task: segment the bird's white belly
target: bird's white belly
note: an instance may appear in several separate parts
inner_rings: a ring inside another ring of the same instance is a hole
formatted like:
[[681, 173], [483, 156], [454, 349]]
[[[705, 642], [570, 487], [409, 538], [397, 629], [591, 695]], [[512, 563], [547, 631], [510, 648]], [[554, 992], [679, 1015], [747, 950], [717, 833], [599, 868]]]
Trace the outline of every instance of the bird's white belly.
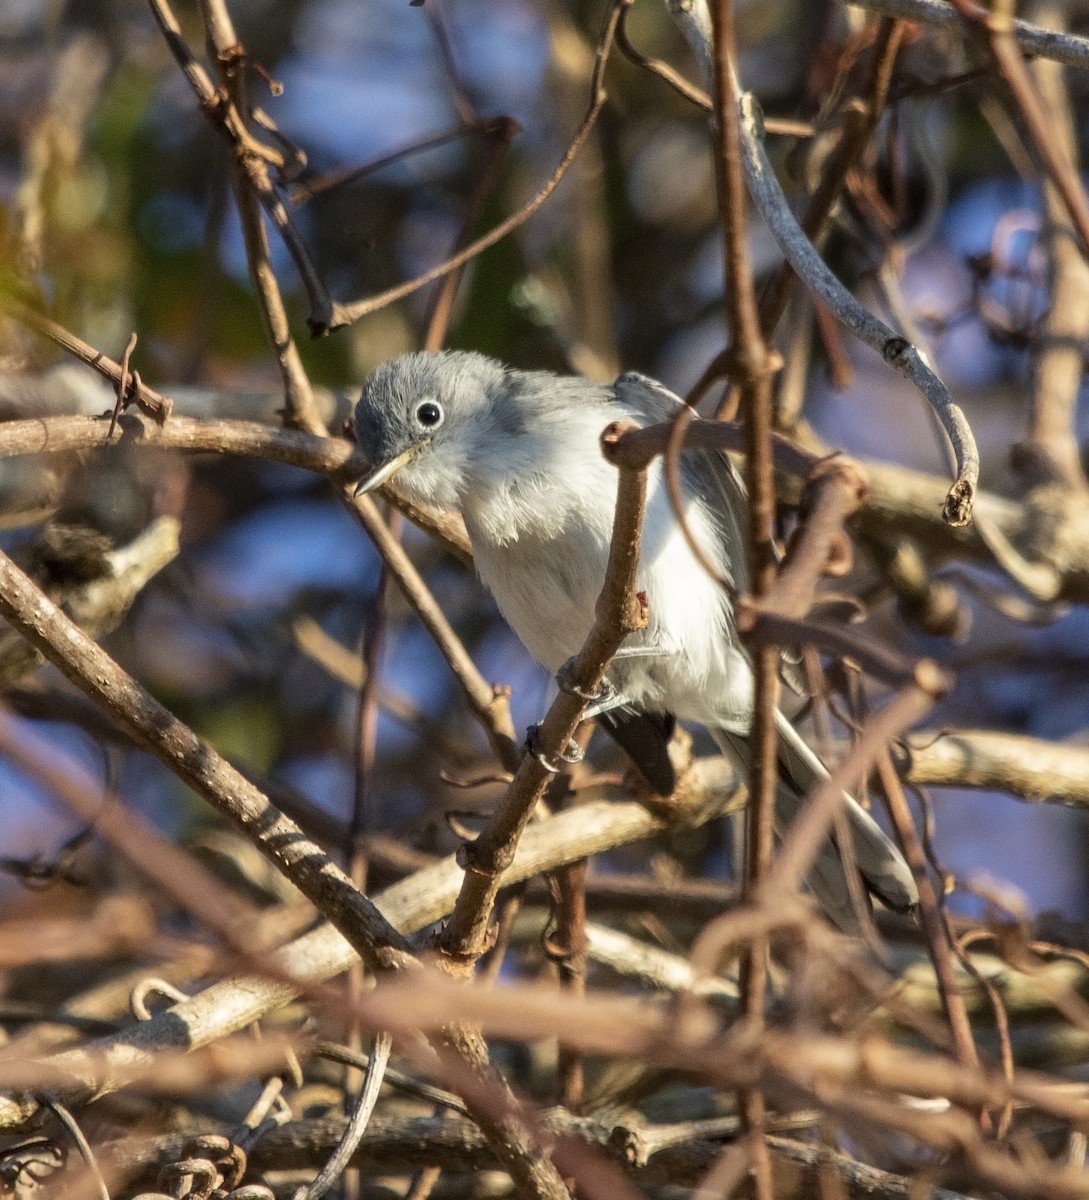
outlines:
[[[648, 627], [629, 637], [608, 672], [613, 685], [637, 707], [672, 712], [683, 719], [745, 727], [751, 708], [751, 673], [733, 635], [728, 602], [720, 587], [694, 558], [676, 523], [662, 489], [653, 480], [649, 490], [638, 586], [648, 597]], [[466, 513], [478, 573], [495, 598], [501, 613], [536, 660], [553, 672], [581, 649], [591, 628], [607, 562], [610, 530], [594, 527], [578, 513], [572, 513], [555, 537], [521, 536], [500, 542], [495, 541]], [[709, 530], [697, 530], [708, 545], [714, 544]]]
[[495, 598], [502, 615], [535, 659], [553, 672], [579, 651], [590, 631], [603, 577], [596, 572], [598, 557], [572, 554], [569, 538], [560, 541], [523, 537], [499, 546], [475, 540], [473, 558], [481, 578]]

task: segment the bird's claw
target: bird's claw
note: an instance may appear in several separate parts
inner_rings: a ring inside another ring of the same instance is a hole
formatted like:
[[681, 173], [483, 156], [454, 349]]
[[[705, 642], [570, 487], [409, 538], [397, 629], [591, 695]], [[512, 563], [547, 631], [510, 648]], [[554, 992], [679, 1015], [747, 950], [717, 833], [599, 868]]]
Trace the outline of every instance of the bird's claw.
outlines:
[[588, 691], [578, 686], [573, 677], [573, 671], [575, 660], [572, 658], [565, 661], [558, 670], [555, 677], [559, 689], [580, 699], [590, 704], [601, 705], [608, 701], [615, 694], [615, 689], [608, 679], [603, 677], [595, 691]]
[[534, 757], [545, 770], [551, 774], [559, 774], [563, 769], [563, 765], [573, 765], [583, 761], [584, 751], [573, 740], [569, 740], [566, 747], [554, 756], [554, 760], [550, 760], [541, 748], [539, 740], [540, 734], [540, 725], [534, 724], [527, 727], [526, 742], [526, 751]]

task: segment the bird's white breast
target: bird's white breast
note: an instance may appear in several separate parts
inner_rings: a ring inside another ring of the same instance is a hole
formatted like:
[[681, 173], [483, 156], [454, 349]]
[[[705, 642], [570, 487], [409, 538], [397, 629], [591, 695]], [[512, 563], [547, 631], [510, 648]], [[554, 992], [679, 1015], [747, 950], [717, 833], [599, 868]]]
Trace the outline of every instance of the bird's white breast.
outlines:
[[[538, 447], [551, 466], [546, 475], [538, 473], [532, 460], [517, 474], [506, 470], [475, 480], [462, 507], [478, 570], [509, 624], [535, 658], [553, 672], [581, 648], [591, 628], [608, 558], [618, 474], [601, 456], [597, 438], [610, 417], [599, 408], [567, 422], [550, 448]], [[618, 659], [609, 670], [610, 678], [634, 703], [706, 722], [712, 709], [727, 725], [748, 718], [751, 684], [747, 662], [736, 646], [727, 599], [720, 586], [695, 559], [674, 518], [657, 463], [650, 472], [638, 585], [648, 600], [648, 628], [628, 639], [624, 648], [645, 647], [648, 656]], [[688, 522], [713, 561], [721, 556], [721, 542], [698, 505], [689, 503]]]

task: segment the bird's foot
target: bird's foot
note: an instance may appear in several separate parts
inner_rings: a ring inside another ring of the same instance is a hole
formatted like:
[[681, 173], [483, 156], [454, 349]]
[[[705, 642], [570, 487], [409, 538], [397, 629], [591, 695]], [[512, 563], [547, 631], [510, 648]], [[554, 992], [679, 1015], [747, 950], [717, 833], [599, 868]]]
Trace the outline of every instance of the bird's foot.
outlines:
[[555, 677], [559, 689], [584, 701], [588, 706], [582, 717], [586, 720], [609, 711], [624, 702], [614, 686], [607, 677], [602, 679], [595, 691], [588, 691], [577, 685], [573, 678], [574, 657], [565, 661], [558, 670]]
[[572, 657], [565, 661], [556, 672], [555, 679], [560, 690], [584, 700], [589, 703], [598, 703], [610, 697], [614, 692], [613, 687], [607, 678], [603, 678], [595, 691], [590, 692], [578, 686], [573, 677], [576, 659]]
[[574, 740], [569, 740], [566, 747], [551, 759], [545, 754], [540, 745], [540, 725], [534, 724], [527, 728], [525, 747], [527, 752], [538, 761], [543, 768], [551, 774], [560, 774], [564, 765], [575, 765], [583, 760], [584, 752]]

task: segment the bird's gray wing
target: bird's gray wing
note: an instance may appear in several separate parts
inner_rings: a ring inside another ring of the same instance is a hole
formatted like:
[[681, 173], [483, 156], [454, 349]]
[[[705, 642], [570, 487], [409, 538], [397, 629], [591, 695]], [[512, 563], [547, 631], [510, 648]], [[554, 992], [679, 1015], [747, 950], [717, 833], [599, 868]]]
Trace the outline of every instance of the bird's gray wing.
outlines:
[[[744, 483], [732, 461], [725, 453], [698, 452], [689, 454], [685, 460], [686, 478], [708, 500], [717, 519], [729, 566], [729, 577], [739, 594], [749, 591], [749, 578], [747, 548], [747, 494]], [[672, 420], [683, 401], [657, 381], [636, 372], [627, 372], [619, 377], [614, 387], [618, 399], [651, 418], [651, 424]], [[780, 676], [796, 695], [805, 696], [809, 691], [799, 655], [792, 650], [784, 650], [780, 656]], [[781, 557], [776, 547], [776, 560]]]
[[[736, 587], [743, 591], [749, 582], [746, 564], [746, 491], [737, 471], [725, 454], [689, 454], [686, 460], [686, 479], [715, 507]], [[896, 847], [871, 817], [853, 798], [845, 795], [845, 812], [853, 837], [855, 862], [868, 885], [889, 906], [898, 910], [911, 909], [918, 901], [914, 878]], [[776, 711], [781, 782], [777, 789], [777, 824], [784, 831], [802, 805], [804, 797], [827, 777], [827, 770], [786, 717]], [[811, 869], [808, 883], [832, 918], [846, 928], [855, 922], [843, 868], [830, 843], [823, 847]], [[631, 371], [619, 377], [613, 389], [617, 399], [654, 423], [669, 421], [683, 402], [660, 383]], [[743, 736], [711, 728], [712, 736], [746, 766], [749, 749]], [[788, 658], [780, 667], [791, 686], [801, 673]]]
[[[699, 495], [707, 500], [718, 523], [731, 581], [739, 593], [749, 591], [746, 524], [747, 503], [744, 485], [734, 465], [724, 453], [688, 453], [685, 459], [686, 482]], [[614, 383], [614, 393], [618, 401], [647, 417], [649, 424], [670, 421], [684, 402], [662, 384], [637, 372], [625, 372]]]

